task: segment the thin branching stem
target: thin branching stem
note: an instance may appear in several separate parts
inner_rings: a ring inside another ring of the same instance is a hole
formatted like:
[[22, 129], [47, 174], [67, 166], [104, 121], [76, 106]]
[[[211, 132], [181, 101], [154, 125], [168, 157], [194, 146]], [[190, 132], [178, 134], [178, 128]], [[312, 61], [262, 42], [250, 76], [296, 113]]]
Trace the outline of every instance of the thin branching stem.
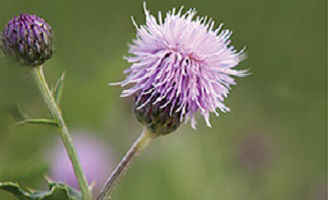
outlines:
[[97, 196], [97, 200], [109, 200], [111, 199], [111, 195], [116, 185], [120, 179], [126, 172], [128, 168], [132, 161], [136, 158], [155, 136], [155, 134], [150, 132], [149, 130], [145, 129], [145, 131], [139, 137], [131, 147], [124, 157], [122, 159], [110, 176], [107, 180], [98, 197]]
[[34, 78], [45, 102], [46, 103], [53, 118], [58, 122], [58, 126], [59, 134], [62, 140], [73, 167], [75, 175], [77, 178], [80, 189], [82, 194], [83, 200], [91, 200], [92, 196], [88, 187], [87, 179], [83, 173], [81, 165], [75, 148], [67, 127], [62, 116], [61, 112], [45, 79], [43, 71], [43, 65], [34, 67], [33, 72]]

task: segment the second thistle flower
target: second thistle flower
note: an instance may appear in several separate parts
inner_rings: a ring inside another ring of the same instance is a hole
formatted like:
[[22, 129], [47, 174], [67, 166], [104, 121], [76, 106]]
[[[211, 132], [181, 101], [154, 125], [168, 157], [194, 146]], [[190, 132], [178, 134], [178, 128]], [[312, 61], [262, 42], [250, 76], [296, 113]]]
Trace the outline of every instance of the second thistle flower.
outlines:
[[206, 17], [195, 17], [196, 13], [196, 9], [191, 9], [184, 13], [180, 10], [173, 9], [167, 13], [164, 20], [160, 12], [157, 19], [145, 8], [146, 24], [139, 26], [133, 21], [137, 29], [137, 36], [130, 47], [129, 52], [132, 56], [126, 58], [128, 62], [132, 63], [132, 66], [123, 72], [129, 73], [126, 79], [118, 84], [125, 86], [129, 84], [134, 84], [134, 86], [121, 92], [123, 97], [134, 95], [136, 96], [135, 107], [135, 111], [138, 120], [153, 132], [158, 134], [169, 133], [177, 129], [183, 120], [186, 121], [191, 120], [192, 127], [195, 128], [196, 123], [195, 118], [195, 113], [199, 111], [204, 118], [208, 126], [211, 126], [209, 120], [209, 115], [212, 112], [218, 115], [217, 109], [225, 113], [230, 109], [223, 104], [224, 98], [228, 95], [231, 85], [236, 84], [232, 76], [245, 76], [247, 71], [234, 69], [245, 57], [243, 51], [237, 51], [230, 44], [230, 37], [232, 32], [228, 30], [221, 30], [221, 25], [214, 30], [214, 22]]
[[53, 35], [51, 26], [45, 22], [45, 20], [35, 15], [26, 14], [22, 14], [17, 17], [13, 17], [5, 27], [1, 37], [1, 48], [5, 54], [19, 61], [25, 65], [35, 66], [43, 64], [47, 60], [52, 56], [53, 48]]

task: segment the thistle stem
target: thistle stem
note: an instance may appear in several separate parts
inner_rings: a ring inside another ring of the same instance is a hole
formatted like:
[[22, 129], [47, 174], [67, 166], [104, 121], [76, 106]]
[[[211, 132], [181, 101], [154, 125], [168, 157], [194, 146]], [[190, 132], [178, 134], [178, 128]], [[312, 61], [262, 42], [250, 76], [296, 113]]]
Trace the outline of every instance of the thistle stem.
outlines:
[[134, 143], [126, 154], [122, 159], [106, 182], [97, 198], [97, 200], [109, 200], [111, 199], [111, 195], [117, 184], [120, 179], [126, 172], [128, 168], [132, 162], [142, 151], [149, 143], [151, 139], [155, 137], [155, 134], [151, 133], [149, 130], [145, 129], [144, 131]]
[[91, 200], [91, 194], [88, 188], [88, 184], [85, 176], [83, 173], [81, 165], [79, 161], [77, 152], [75, 148], [67, 127], [62, 116], [61, 112], [45, 79], [43, 71], [43, 66], [42, 65], [33, 68], [33, 73], [35, 80], [44, 100], [47, 105], [52, 116], [58, 123], [59, 134], [64, 145], [66, 149], [68, 155], [73, 167], [74, 171], [76, 177], [82, 194], [83, 200]]

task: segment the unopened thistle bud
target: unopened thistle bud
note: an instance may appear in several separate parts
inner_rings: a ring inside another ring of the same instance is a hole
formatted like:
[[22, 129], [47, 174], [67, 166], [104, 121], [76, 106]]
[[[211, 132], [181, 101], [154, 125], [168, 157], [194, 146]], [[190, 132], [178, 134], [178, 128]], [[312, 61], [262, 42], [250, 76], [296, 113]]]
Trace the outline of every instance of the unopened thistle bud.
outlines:
[[46, 23], [43, 19], [35, 15], [23, 14], [17, 17], [13, 17], [5, 27], [1, 37], [1, 48], [4, 53], [5, 54], [19, 61], [25, 65], [34, 66], [41, 65], [52, 56], [53, 48], [53, 37], [52, 30], [51, 26]]
[[160, 12], [157, 20], [145, 7], [146, 24], [139, 26], [133, 21], [137, 29], [137, 37], [130, 46], [129, 52], [133, 55], [125, 59], [133, 65], [123, 73], [130, 73], [125, 80], [117, 84], [123, 86], [134, 84], [131, 88], [125, 89], [122, 93], [121, 97], [132, 96], [136, 96], [135, 109], [138, 120], [149, 129], [158, 135], [174, 131], [184, 121], [186, 122], [190, 120], [194, 129], [196, 124], [195, 117], [195, 113], [198, 112], [203, 116], [208, 126], [211, 126], [209, 119], [210, 113], [212, 112], [218, 115], [218, 109], [222, 112], [228, 112], [229, 108], [224, 105], [223, 101], [227, 96], [232, 85], [236, 84], [232, 76], [241, 77], [247, 75], [247, 70], [238, 70], [234, 69], [245, 57], [243, 50], [239, 51], [235, 50], [230, 44], [230, 37], [232, 32], [228, 30], [221, 30], [221, 26], [215, 29], [213, 20], [202, 17], [195, 17], [196, 13], [196, 9], [191, 9], [184, 13], [180, 10], [173, 9], [167, 13], [164, 21]]

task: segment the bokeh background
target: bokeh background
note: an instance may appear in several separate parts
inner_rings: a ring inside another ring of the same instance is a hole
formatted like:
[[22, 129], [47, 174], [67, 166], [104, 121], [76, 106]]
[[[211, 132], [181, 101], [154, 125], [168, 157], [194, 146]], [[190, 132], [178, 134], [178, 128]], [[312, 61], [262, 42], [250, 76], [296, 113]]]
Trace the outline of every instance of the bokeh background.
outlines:
[[[189, 125], [183, 125], [172, 135], [156, 139], [145, 152], [135, 163], [123, 180], [114, 195], [114, 199], [127, 200], [212, 200], [216, 199], [229, 200], [325, 200], [327, 170], [326, 99], [326, 0], [253, 0], [249, 1], [241, 0], [181, 0], [169, 1], [148, 0], [147, 4], [153, 14], [161, 10], [165, 12], [174, 7], [197, 8], [199, 15], [208, 15], [218, 23], [224, 22], [224, 27], [233, 30], [232, 43], [238, 49], [247, 46], [248, 58], [240, 64], [239, 69], [251, 68], [252, 75], [245, 78], [239, 78], [229, 97], [225, 102], [233, 111], [218, 117], [211, 116], [212, 128], [208, 128], [200, 117], [197, 130], [192, 130]], [[65, 86], [61, 106], [68, 125], [77, 135], [82, 131], [106, 143], [111, 156], [111, 163], [116, 164], [142, 130], [131, 110], [132, 98], [118, 98], [122, 88], [108, 86], [107, 82], [115, 82], [124, 79], [122, 71], [130, 66], [121, 57], [127, 54], [127, 44], [136, 34], [129, 17], [134, 16], [138, 24], [142, 24], [144, 20], [141, 0], [96, 0], [90, 1], [68, 0], [0, 0], [0, 27], [4, 27], [13, 15], [27, 12], [36, 14], [44, 18], [54, 28], [56, 39], [56, 50], [52, 59], [46, 63], [45, 71], [49, 82], [53, 84], [62, 71], [66, 71]], [[30, 71], [10, 63], [1, 57], [0, 65], [0, 181], [15, 181], [26, 187], [37, 189], [46, 187], [45, 175], [49, 176], [51, 169], [49, 160], [56, 156], [47, 153], [52, 149], [57, 138], [56, 132], [52, 127], [31, 125], [16, 125], [14, 119], [6, 112], [18, 104], [33, 117], [45, 117], [49, 114], [33, 81]], [[0, 200], [10, 200], [15, 198], [0, 190]], [[108, 165], [109, 174], [112, 167]]]

